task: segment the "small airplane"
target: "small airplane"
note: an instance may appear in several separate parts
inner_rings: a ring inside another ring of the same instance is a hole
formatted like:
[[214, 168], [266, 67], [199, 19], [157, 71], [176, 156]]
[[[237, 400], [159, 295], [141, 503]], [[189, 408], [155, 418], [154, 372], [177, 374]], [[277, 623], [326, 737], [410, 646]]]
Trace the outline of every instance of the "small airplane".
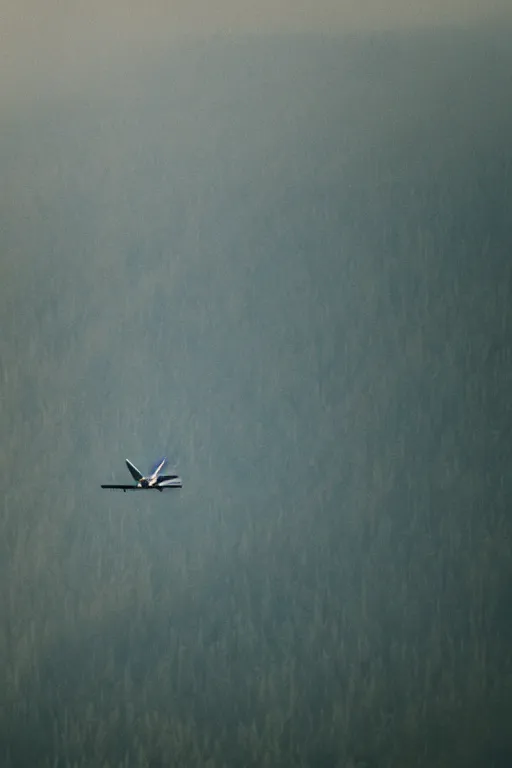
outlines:
[[178, 488], [182, 488], [182, 480], [177, 474], [163, 475], [159, 474], [167, 463], [167, 459], [164, 457], [155, 464], [148, 475], [144, 476], [129, 460], [126, 460], [126, 465], [137, 485], [102, 484], [101, 489], [113, 489], [126, 491], [129, 490], [133, 491], [144, 490], [157, 490], [161, 492], [166, 489]]

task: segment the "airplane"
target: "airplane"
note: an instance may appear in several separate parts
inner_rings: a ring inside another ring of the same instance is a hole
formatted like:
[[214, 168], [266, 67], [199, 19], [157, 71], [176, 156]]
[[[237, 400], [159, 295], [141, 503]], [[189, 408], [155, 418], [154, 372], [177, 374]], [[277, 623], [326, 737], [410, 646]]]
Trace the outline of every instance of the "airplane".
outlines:
[[135, 491], [142, 490], [157, 490], [161, 492], [166, 489], [182, 488], [182, 479], [177, 474], [163, 475], [159, 474], [167, 463], [167, 459], [164, 457], [156, 463], [150, 471], [149, 475], [145, 476], [126, 458], [126, 465], [137, 485], [102, 484], [101, 489], [113, 489], [126, 491], [129, 490]]

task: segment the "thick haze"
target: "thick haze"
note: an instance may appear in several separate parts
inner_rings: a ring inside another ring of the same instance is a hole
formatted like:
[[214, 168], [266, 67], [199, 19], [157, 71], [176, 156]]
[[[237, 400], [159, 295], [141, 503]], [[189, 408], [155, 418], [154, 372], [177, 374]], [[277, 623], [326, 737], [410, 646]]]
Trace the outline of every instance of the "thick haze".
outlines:
[[368, 0], [362, 1], [310, 0], [278, 2], [271, 0], [256, 3], [231, 0], [213, 3], [204, 0], [192, 2], [118, 2], [66, 3], [5, 0], [1, 9], [0, 87], [12, 97], [24, 98], [35, 89], [54, 90], [63, 86], [74, 88], [83, 78], [98, 77], [112, 66], [119, 65], [119, 56], [132, 62], [137, 55], [149, 56], [155, 48], [186, 38], [224, 34], [302, 31], [355, 32], [363, 30], [385, 30], [451, 24], [460, 27], [487, 20], [512, 18], [511, 4], [506, 0], [493, 0], [483, 3], [472, 0], [432, 0], [428, 2], [401, 0]]
[[[429, 4], [429, 14], [372, 12], [338, 12], [265, 6], [235, 14], [227, 4], [207, 13], [150, 11], [134, 13], [100, 2], [69, 15], [26, 3], [4, 8], [1, 79], [6, 95], [0, 115], [0, 488], [0, 765], [9, 768], [118, 768], [363, 768], [508, 768], [512, 763], [512, 620], [512, 503], [510, 383], [512, 379], [512, 52], [509, 32], [485, 21], [469, 3]], [[165, 451], [183, 476], [184, 490], [170, 494], [103, 492], [99, 483], [129, 480], [124, 458], [144, 469]], [[322, 34], [348, 28], [351, 35]]]

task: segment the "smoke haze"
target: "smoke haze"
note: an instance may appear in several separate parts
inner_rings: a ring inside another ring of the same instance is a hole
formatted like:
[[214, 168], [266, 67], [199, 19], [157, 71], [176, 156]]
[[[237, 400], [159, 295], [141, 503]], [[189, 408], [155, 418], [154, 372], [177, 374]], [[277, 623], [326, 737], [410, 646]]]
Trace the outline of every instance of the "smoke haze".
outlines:
[[[510, 383], [512, 379], [512, 125], [510, 32], [472, 3], [431, 3], [423, 15], [392, 1], [384, 18], [374, 3], [341, 6], [313, 4], [216, 5], [216, 12], [191, 6], [141, 4], [45, 5], [4, 3], [0, 119], [0, 468], [0, 765], [8, 767], [253, 768], [503, 768], [511, 765], [512, 503]], [[174, 495], [109, 493], [99, 483], [128, 481], [125, 457], [144, 470], [162, 452], [177, 462], [184, 489]]]
[[1, 67], [0, 82], [4, 95], [24, 99], [39, 92], [39, 96], [64, 88], [78, 87], [83, 80], [100, 79], [113, 69], [127, 67], [140, 57], [151, 57], [157, 50], [187, 39], [219, 35], [306, 32], [350, 33], [449, 25], [459, 27], [512, 18], [510, 4], [505, 0], [492, 0], [484, 4], [473, 0], [434, 0], [428, 3], [399, 0], [355, 2], [314, 1], [290, 2], [216, 2], [174, 2], [122, 3], [118, 2], [69, 4], [59, 2], [37, 3], [32, 0], [18, 3], [8, 0], [2, 7], [1, 16], [2, 32], [0, 58]]

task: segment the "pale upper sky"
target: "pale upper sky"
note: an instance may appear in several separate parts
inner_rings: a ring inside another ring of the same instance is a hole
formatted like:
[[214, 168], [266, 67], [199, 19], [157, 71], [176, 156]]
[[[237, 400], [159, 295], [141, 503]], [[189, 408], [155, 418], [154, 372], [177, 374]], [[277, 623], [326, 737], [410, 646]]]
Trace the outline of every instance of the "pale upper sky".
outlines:
[[0, 87], [5, 94], [19, 93], [38, 80], [70, 82], [76, 77], [94, 73], [106, 58], [125, 54], [142, 53], [185, 36], [202, 36], [223, 33], [309, 30], [348, 31], [450, 24], [465, 25], [495, 17], [512, 17], [512, 0], [379, 0], [66, 0], [2, 0], [0, 7]]

